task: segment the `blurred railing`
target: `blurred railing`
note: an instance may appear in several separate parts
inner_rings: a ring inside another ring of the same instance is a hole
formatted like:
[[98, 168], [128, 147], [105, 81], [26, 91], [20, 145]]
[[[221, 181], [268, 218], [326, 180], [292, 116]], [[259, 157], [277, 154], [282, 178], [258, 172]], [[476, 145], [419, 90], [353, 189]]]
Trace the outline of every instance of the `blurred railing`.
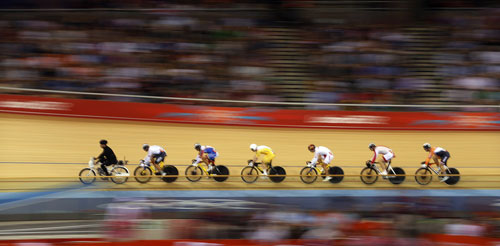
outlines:
[[358, 108], [378, 109], [383, 108], [395, 108], [399, 110], [411, 109], [416, 110], [427, 110], [431, 111], [436, 110], [451, 110], [455, 109], [472, 111], [476, 110], [483, 111], [490, 111], [500, 112], [500, 105], [461, 105], [431, 104], [374, 104], [352, 103], [317, 103], [295, 102], [272, 102], [260, 101], [238, 100], [215, 99], [203, 98], [192, 98], [174, 97], [156, 96], [142, 95], [87, 92], [60, 90], [54, 90], [27, 88], [21, 88], [0, 86], [0, 93], [2, 91], [11, 93], [20, 92], [24, 93], [47, 94], [76, 95], [84, 96], [103, 97], [131, 98], [134, 99], [151, 99], [156, 100], [169, 101], [173, 103], [194, 102], [210, 103], [215, 105], [222, 104], [225, 106], [246, 106], [244, 105], [283, 107], [299, 107], [301, 108], [306, 106], [313, 107], [335, 107]]

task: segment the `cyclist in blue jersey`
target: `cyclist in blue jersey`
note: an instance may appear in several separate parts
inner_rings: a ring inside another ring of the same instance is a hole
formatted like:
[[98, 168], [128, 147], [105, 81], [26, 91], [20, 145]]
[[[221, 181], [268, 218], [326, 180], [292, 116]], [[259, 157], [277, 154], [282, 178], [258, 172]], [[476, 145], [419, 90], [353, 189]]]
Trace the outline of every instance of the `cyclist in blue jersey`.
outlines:
[[195, 150], [198, 151], [198, 155], [195, 160], [193, 164], [197, 164], [201, 162], [205, 163], [208, 167], [208, 172], [211, 173], [215, 166], [215, 160], [218, 156], [218, 152], [216, 151], [214, 147], [208, 146], [203, 146], [198, 143], [197, 142], [194, 146]]

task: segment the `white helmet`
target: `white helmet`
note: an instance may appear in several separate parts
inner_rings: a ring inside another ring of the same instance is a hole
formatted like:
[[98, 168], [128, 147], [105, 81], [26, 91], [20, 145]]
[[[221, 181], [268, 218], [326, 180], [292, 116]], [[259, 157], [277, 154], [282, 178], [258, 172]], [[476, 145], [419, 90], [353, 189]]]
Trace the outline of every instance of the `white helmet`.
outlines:
[[149, 149], [149, 145], [147, 144], [143, 144], [142, 148], [144, 149], [142, 150], [146, 150]]
[[251, 143], [250, 148], [252, 151], [256, 151], [257, 149], [257, 145], [256, 144], [252, 144]]

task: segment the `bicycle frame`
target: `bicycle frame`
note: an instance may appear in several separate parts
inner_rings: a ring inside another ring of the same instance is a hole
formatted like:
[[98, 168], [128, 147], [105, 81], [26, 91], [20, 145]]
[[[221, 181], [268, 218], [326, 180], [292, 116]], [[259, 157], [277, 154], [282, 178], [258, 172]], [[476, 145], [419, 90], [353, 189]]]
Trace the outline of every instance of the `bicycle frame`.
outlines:
[[[208, 165], [205, 164], [205, 165], [202, 165], [202, 163], [204, 164], [204, 162], [199, 162], [199, 163], [195, 165], [200, 168], [205, 175], [209, 176], [213, 176], [213, 174], [209, 173], [208, 170]], [[204, 166], [206, 165], [206, 167]]]
[[258, 165], [263, 163], [253, 163], [253, 165], [252, 166], [256, 168], [261, 174], [264, 173], [264, 170]]
[[[385, 170], [389, 175], [389, 170], [392, 174], [397, 175], [394, 171], [392, 167], [390, 161], [387, 165], [387, 168]], [[374, 168], [377, 172], [377, 174], [380, 174], [381, 172], [379, 168], [380, 167], [376, 167], [378, 166], [374, 164], [379, 164], [380, 166], [380, 163], [379, 162], [375, 162], [372, 164], [373, 170]]]
[[[441, 175], [441, 169], [438, 164], [434, 163], [430, 163], [427, 165], [427, 169], [431, 170], [432, 171], [437, 175]], [[436, 165], [437, 169], [433, 168], [432, 165]], [[448, 169], [446, 165], [443, 166], [445, 166], [445, 170], [447, 170]]]
[[[326, 174], [326, 172], [324, 169], [322, 172], [321, 168], [316, 165], [317, 166], [311, 167], [310, 168], [310, 169], [307, 174], [311, 174], [309, 173], [314, 169], [316, 170], [318, 174], [322, 174], [324, 170], [325, 174]], [[327, 171], [328, 169], [329, 171], [330, 167], [327, 163], [326, 168]], [[323, 163], [319, 163], [317, 164], [321, 164]]]

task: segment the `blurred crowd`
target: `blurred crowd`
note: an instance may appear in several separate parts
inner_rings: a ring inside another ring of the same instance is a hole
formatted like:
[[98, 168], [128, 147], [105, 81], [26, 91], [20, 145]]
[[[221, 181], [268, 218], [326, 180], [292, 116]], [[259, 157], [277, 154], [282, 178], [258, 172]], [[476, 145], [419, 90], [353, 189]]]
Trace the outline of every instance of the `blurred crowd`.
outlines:
[[[109, 1], [110, 8], [147, 7], [153, 5], [159, 8], [128, 11], [37, 11], [29, 12], [7, 11], [0, 18], [0, 86], [169, 97], [270, 101], [289, 101], [292, 93], [294, 102], [415, 104], [419, 103], [498, 104], [500, 97], [500, 13], [498, 9], [475, 10], [451, 12], [437, 11], [422, 20], [416, 20], [391, 11], [392, 6], [385, 6], [388, 10], [383, 18], [376, 14], [364, 13], [361, 21], [355, 10], [345, 9], [346, 13], [340, 14], [312, 2], [283, 7], [285, 3], [304, 2], [300, 1], [259, 1], [255, 3], [232, 1], [203, 1], [199, 4], [188, 5], [192, 1], [166, 4], [153, 1]], [[293, 57], [306, 65], [297, 73], [305, 76], [300, 85], [290, 84], [280, 76], [280, 65], [287, 64], [287, 57]], [[173, 102], [159, 99], [70, 95], [76, 97], [115, 100], [158, 102]], [[275, 40], [275, 27], [297, 33], [286, 44]], [[300, 48], [300, 57], [293, 48], [287, 54], [277, 57], [274, 53], [279, 46]], [[422, 63], [429, 70], [425, 73], [419, 70]], [[216, 9], [206, 2], [216, 2]], [[426, 29], [420, 32], [414, 31], [416, 27]], [[88, 1], [87, 6], [93, 7], [94, 2]]]
[[[153, 212], [147, 208], [131, 204], [113, 205], [120, 207], [122, 212], [110, 214], [109, 209], [107, 221], [104, 225], [109, 235], [105, 238], [117, 240], [190, 239], [245, 239], [260, 242], [264, 244], [278, 243], [282, 240], [294, 239], [327, 241], [329, 245], [431, 245], [445, 237], [464, 236], [480, 242], [486, 238], [500, 238], [499, 214], [490, 212], [480, 213], [445, 211], [437, 211], [428, 207], [418, 208], [413, 211], [402, 209], [392, 206], [393, 212], [387, 209], [362, 212], [316, 211], [310, 211], [299, 209], [260, 209], [242, 212], [237, 210], [231, 212], [225, 211], [209, 210], [194, 212], [181, 212], [169, 213], [159, 216], [160, 212]], [[157, 219], [165, 216], [171, 219]]]

